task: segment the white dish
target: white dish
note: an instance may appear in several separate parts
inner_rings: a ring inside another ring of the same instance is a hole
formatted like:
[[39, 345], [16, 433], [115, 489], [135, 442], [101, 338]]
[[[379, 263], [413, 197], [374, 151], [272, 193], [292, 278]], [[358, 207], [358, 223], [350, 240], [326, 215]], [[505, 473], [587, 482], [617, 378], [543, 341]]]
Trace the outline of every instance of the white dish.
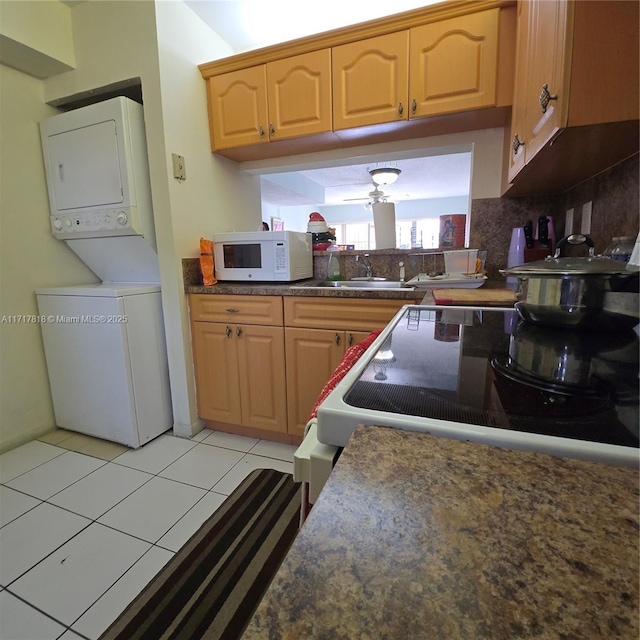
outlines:
[[485, 276], [475, 276], [477, 275], [466, 276], [463, 274], [445, 274], [438, 276], [431, 277], [426, 274], [419, 274], [405, 284], [419, 288], [480, 288], [488, 278]]

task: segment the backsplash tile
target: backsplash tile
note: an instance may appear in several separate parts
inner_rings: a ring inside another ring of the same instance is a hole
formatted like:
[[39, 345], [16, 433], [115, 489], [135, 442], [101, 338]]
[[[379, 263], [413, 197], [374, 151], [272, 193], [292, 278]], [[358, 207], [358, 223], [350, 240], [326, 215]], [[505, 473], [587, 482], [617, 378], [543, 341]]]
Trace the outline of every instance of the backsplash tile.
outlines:
[[[591, 179], [577, 186], [565, 194], [564, 209], [575, 208], [576, 221], [574, 225], [574, 231], [579, 230], [580, 226], [582, 205], [589, 201], [593, 202], [591, 237], [595, 241], [597, 252], [602, 252], [610, 242], [612, 237], [627, 235], [637, 237], [639, 224], [640, 198], [639, 178], [640, 172], [640, 155], [636, 155]], [[564, 210], [561, 217], [564, 224]]]
[[[566, 192], [559, 195], [516, 198], [474, 199], [471, 206], [470, 247], [487, 250], [487, 271], [490, 280], [503, 280], [498, 269], [506, 267], [512, 227], [522, 226], [530, 219], [535, 223], [540, 214], [553, 217], [556, 240], [565, 236], [565, 211], [574, 207], [574, 232], [580, 232], [582, 205], [589, 201], [593, 201], [591, 237], [598, 253], [603, 252], [613, 236], [629, 235], [635, 238], [638, 233], [640, 210], [639, 154], [632, 157]], [[575, 247], [569, 252], [583, 256], [582, 247]]]
[[499, 280], [504, 282], [504, 277], [499, 273], [499, 269], [506, 267], [509, 247], [513, 228], [523, 226], [530, 219], [536, 222], [540, 215], [553, 216], [555, 225], [556, 211], [556, 206], [552, 197], [544, 197], [477, 199], [471, 202], [470, 247], [487, 250], [486, 269], [489, 280]]

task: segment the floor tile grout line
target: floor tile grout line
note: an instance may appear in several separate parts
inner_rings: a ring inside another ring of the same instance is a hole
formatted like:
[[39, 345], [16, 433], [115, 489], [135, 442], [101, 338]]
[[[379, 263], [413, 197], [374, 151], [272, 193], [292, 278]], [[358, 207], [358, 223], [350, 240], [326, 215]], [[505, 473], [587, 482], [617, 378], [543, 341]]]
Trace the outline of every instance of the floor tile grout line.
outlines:
[[67, 538], [60, 544], [31, 566], [5, 585], [5, 589], [7, 589], [26, 574], [44, 561], [66, 544], [76, 537], [94, 523], [92, 519], [80, 516], [89, 521], [88, 524], [74, 534]]
[[1, 525], [0, 526], [1, 531], [6, 525], [10, 524], [22, 516], [28, 513], [40, 505], [45, 501], [40, 498], [36, 498], [24, 492], [9, 486], [3, 483], [0, 483], [0, 487], [4, 487], [10, 490], [18, 493], [29, 498], [40, 501], [37, 504], [31, 507], [11, 520]]
[[[30, 606], [64, 626], [67, 630], [71, 629], [74, 633], [80, 633], [70, 627], [92, 607], [96, 604], [101, 597], [110, 589], [140, 560], [154, 547], [161, 549], [175, 555], [175, 551], [162, 546], [156, 543], [167, 533], [163, 533], [154, 543], [139, 537], [99, 522], [93, 519], [89, 519], [89, 523], [75, 534], [71, 536], [63, 542], [57, 547], [2, 588]], [[94, 600], [73, 623], [69, 625], [42, 610], [34, 604], [11, 590], [11, 586], [29, 572], [43, 562], [50, 556], [90, 527], [93, 524], [103, 526], [111, 530], [144, 543], [150, 545], [148, 549]], [[84, 638], [84, 634], [79, 634]]]
[[[113, 505], [103, 513], [95, 520], [96, 522], [110, 511], [141, 489], [155, 477], [172, 482], [191, 487], [203, 490], [207, 492], [213, 492], [216, 485], [222, 481], [250, 452], [242, 452], [234, 450], [237, 453], [243, 453], [242, 457], [209, 488], [202, 487], [182, 480], [178, 480], [159, 475], [174, 463], [172, 462], [157, 473], [153, 473], [132, 467], [120, 464], [119, 467], [124, 467], [150, 475], [151, 477], [133, 491]], [[85, 515], [59, 505], [50, 500], [75, 484], [95, 473], [109, 464], [118, 464], [111, 461], [104, 464], [73, 482], [66, 487], [46, 498], [42, 498], [8, 486], [4, 484], [2, 485], [24, 495], [48, 504], [52, 506], [61, 508], [69, 513], [90, 519]], [[256, 457], [263, 458], [267, 460], [274, 460], [285, 463], [290, 463], [290, 461], [257, 454], [250, 454]], [[4, 525], [0, 529], [21, 517], [39, 505], [36, 505]], [[223, 495], [228, 495], [218, 491], [216, 493]], [[179, 456], [174, 462], [175, 462], [183, 456]], [[199, 502], [204, 496], [197, 501]], [[193, 450], [193, 446], [189, 451]], [[186, 455], [187, 452], [181, 455]]]
[[[48, 445], [63, 449], [61, 453], [48, 460], [40, 464], [45, 464], [68, 451], [76, 453], [101, 460], [104, 464], [57, 492], [48, 498], [44, 499], [31, 495], [20, 490], [9, 487], [4, 483], [0, 483], [4, 486], [39, 501], [39, 503], [25, 512], [27, 513], [44, 502], [52, 506], [60, 508], [68, 512], [86, 519], [90, 522], [82, 529], [58, 546], [38, 562], [33, 565], [26, 571], [16, 578], [9, 584], [13, 584], [26, 573], [35, 567], [66, 544], [72, 540], [94, 523], [104, 526], [126, 536], [142, 542], [149, 545], [148, 549], [129, 567], [90, 605], [87, 608], [70, 626], [57, 620], [49, 614], [43, 613], [63, 626], [65, 629], [77, 634], [84, 638], [85, 636], [79, 632], [73, 629], [73, 625], [112, 588], [145, 556], [155, 547], [174, 556], [176, 551], [162, 545], [158, 542], [180, 522], [210, 493], [215, 494], [225, 499], [229, 494], [214, 490], [215, 486], [220, 482], [241, 462], [250, 454], [254, 457], [277, 462], [292, 464], [292, 460], [266, 455], [259, 453], [253, 453], [253, 451], [263, 440], [259, 440], [247, 450], [240, 450], [227, 447], [212, 443], [207, 443], [202, 440], [193, 441], [193, 446], [173, 460], [157, 472], [150, 472], [147, 470], [130, 467], [117, 462], [118, 455], [112, 459], [108, 460], [86, 453], [69, 449], [55, 445]], [[98, 521], [98, 519], [102, 517], [151, 481], [153, 477], [157, 477], [180, 484], [200, 489], [205, 492], [201, 497], [154, 542], [149, 541]], [[114, 504], [102, 514], [96, 518], [89, 517], [53, 503], [49, 502], [49, 500], [68, 488], [91, 475], [100, 469], [104, 469], [106, 465], [110, 463], [144, 473], [150, 476], [145, 482]], [[173, 464], [179, 460], [189, 452], [194, 450], [200, 444], [205, 444], [223, 452], [232, 451], [241, 455], [240, 459], [219, 479], [210, 488], [206, 488], [183, 481], [165, 477], [160, 475], [165, 471]], [[22, 598], [19, 598], [38, 611], [41, 610]], [[10, 478], [9, 482], [18, 477], [24, 474], [20, 474], [14, 478]], [[32, 470], [37, 468], [42, 465], [36, 465]], [[8, 592], [13, 594], [9, 588], [6, 588]], [[211, 515], [216, 512], [214, 510]]]
[[[32, 497], [43, 501], [47, 501], [72, 486], [96, 472], [106, 466], [108, 462], [103, 460], [103, 464], [81, 477], [75, 480], [68, 485], [62, 489], [51, 495], [46, 498], [42, 498], [38, 496], [34, 496], [31, 494], [25, 494]], [[12, 486], [8, 488], [13, 488]]]
[[[112, 583], [79, 615], [69, 627], [69, 629], [75, 633], [80, 633], [72, 627], [94, 606], [98, 603], [100, 599], [106, 595], [124, 576], [132, 570], [135, 565], [139, 563], [155, 546], [170, 553], [174, 556], [176, 552], [164, 548], [152, 543], [149, 543], [151, 546], [132, 564]], [[150, 583], [166, 564], [166, 562], [150, 579], [142, 588], [140, 592]], [[126, 603], [125, 608], [129, 606], [130, 603]], [[169, 557], [168, 563], [171, 559]]]
[[[1, 484], [6, 484], [6, 482], [11, 482], [24, 475], [42, 466], [68, 452], [69, 450], [59, 447], [55, 445], [48, 445], [61, 449], [61, 453], [29, 469], [29, 470], [19, 474], [17, 476], [13, 477], [5, 481]], [[42, 444], [47, 444], [46, 442]], [[4, 453], [10, 453], [9, 452]]]
[[[108, 462], [98, 468], [75, 481], [63, 489], [44, 499], [7, 486], [8, 488], [18, 492], [26, 496], [40, 501], [39, 505], [35, 505], [29, 509], [1, 527], [0, 529], [16, 520], [41, 504], [45, 503], [51, 506], [60, 508], [69, 513], [103, 524], [99, 520], [117, 506], [130, 497], [151, 481], [154, 477], [171, 482], [175, 482], [178, 484], [199, 489], [205, 491], [205, 494], [197, 501], [194, 505], [207, 495], [206, 493], [213, 492], [219, 495], [228, 495], [219, 491], [215, 492], [213, 491], [213, 487], [220, 482], [226, 473], [208, 489], [206, 488], [183, 481], [165, 477], [160, 475], [163, 471], [167, 469], [171, 464], [158, 473], [152, 473], [123, 465], [118, 465], [120, 466], [144, 473], [150, 476], [147, 480], [133, 491], [122, 498], [103, 513], [96, 518], [89, 517], [70, 508], [62, 506], [50, 501], [53, 498], [72, 486], [96, 472], [100, 469], [103, 469], [110, 462]], [[173, 524], [173, 528], [181, 518]], [[237, 462], [240, 462], [243, 458], [244, 456]], [[116, 530], [120, 531], [121, 530], [113, 528]]]
[[69, 625], [51, 615], [34, 604], [25, 599], [21, 596], [5, 586], [4, 591], [8, 592], [11, 596], [19, 600], [32, 609], [33, 609], [62, 626], [65, 630], [56, 638], [59, 638], [68, 631], [75, 633], [86, 640], [91, 640], [83, 634], [78, 632]]

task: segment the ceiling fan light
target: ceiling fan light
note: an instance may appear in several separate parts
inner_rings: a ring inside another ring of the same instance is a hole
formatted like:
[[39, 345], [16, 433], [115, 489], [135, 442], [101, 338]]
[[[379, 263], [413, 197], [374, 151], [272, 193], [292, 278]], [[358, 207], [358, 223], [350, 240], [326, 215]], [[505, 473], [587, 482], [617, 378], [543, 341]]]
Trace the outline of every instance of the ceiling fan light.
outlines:
[[393, 184], [398, 178], [402, 170], [395, 168], [377, 168], [369, 171], [369, 172], [374, 183], [378, 185], [386, 185]]

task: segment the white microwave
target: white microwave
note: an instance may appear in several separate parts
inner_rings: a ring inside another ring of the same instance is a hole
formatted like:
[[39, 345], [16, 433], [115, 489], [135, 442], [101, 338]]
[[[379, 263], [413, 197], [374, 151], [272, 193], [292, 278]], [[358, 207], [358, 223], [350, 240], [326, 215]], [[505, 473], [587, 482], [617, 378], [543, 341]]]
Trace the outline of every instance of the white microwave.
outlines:
[[286, 231], [257, 231], [253, 232], [234, 232], [213, 234], [215, 277], [222, 281], [289, 282], [313, 277], [313, 259], [311, 234], [302, 232]]

